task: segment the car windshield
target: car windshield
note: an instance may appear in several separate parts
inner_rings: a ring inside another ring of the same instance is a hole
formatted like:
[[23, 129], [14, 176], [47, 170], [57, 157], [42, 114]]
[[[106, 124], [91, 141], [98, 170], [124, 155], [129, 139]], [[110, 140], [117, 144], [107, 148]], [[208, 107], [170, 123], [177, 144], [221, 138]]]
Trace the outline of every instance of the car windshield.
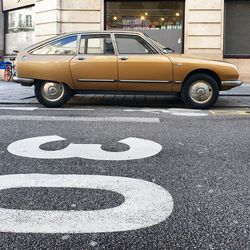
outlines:
[[168, 48], [165, 48], [167, 47], [163, 45], [157, 41], [156, 41], [150, 37], [146, 34], [144, 32], [144, 35], [154, 43], [162, 52], [166, 54], [173, 53], [173, 50]]

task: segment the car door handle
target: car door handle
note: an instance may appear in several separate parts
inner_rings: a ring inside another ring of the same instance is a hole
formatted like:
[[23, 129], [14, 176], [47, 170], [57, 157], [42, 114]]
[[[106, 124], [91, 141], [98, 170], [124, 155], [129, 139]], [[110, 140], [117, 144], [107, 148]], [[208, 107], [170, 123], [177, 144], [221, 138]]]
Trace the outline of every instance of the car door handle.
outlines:
[[76, 59], [82, 61], [87, 59], [87, 57], [81, 56], [77, 56]]
[[118, 58], [120, 59], [118, 60], [128, 60], [128, 57], [126, 56], [122, 56]]

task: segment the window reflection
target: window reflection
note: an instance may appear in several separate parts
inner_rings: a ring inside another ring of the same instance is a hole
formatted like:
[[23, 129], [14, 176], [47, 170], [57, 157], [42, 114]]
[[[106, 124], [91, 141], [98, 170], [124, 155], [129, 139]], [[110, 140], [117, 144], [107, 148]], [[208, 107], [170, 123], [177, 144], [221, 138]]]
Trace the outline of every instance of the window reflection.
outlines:
[[139, 30], [146, 29], [156, 29], [178, 30], [182, 29], [183, 17], [183, 1], [161, 1], [157, 2], [153, 1], [148, 1], [144, 2], [138, 1], [124, 1], [120, 2], [107, 2], [106, 29], [135, 29]]
[[7, 18], [8, 24], [7, 33], [12, 33], [23, 32], [34, 31], [35, 26], [34, 21], [34, 8], [32, 7], [28, 8], [27, 8], [11, 11], [10, 10], [7, 14]]

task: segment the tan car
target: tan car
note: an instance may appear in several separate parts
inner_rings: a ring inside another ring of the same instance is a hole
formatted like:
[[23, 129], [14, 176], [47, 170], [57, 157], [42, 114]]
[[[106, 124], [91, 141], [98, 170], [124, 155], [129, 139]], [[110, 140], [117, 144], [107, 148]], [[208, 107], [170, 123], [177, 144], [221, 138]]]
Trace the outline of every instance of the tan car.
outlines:
[[218, 98], [220, 90], [227, 90], [240, 85], [238, 70], [233, 64], [222, 62], [194, 59], [177, 54], [154, 41], [142, 33], [136, 32], [114, 31], [105, 31], [101, 32], [79, 32], [61, 35], [34, 45], [19, 53], [17, 57], [17, 75], [13, 80], [25, 86], [35, 85], [35, 93], [39, 102], [47, 107], [61, 107], [75, 94], [97, 93], [128, 94], [154, 94], [179, 93], [186, 105], [193, 108], [208, 108], [215, 104]]

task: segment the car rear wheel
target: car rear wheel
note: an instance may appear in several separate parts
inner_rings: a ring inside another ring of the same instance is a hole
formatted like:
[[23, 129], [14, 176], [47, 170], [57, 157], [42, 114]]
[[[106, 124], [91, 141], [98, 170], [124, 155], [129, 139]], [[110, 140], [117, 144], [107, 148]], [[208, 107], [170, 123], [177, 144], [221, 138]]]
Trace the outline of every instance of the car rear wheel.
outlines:
[[204, 74], [197, 74], [188, 78], [184, 84], [181, 94], [182, 99], [186, 105], [192, 108], [196, 108], [205, 109], [212, 107], [216, 102], [219, 96], [219, 87], [217, 81], [212, 77], [208, 75]]
[[54, 82], [44, 81], [40, 81], [35, 84], [35, 93], [36, 97], [40, 103], [46, 107], [53, 108], [60, 107], [64, 105], [71, 97], [72, 96], [72, 92], [71, 90], [66, 84]]

